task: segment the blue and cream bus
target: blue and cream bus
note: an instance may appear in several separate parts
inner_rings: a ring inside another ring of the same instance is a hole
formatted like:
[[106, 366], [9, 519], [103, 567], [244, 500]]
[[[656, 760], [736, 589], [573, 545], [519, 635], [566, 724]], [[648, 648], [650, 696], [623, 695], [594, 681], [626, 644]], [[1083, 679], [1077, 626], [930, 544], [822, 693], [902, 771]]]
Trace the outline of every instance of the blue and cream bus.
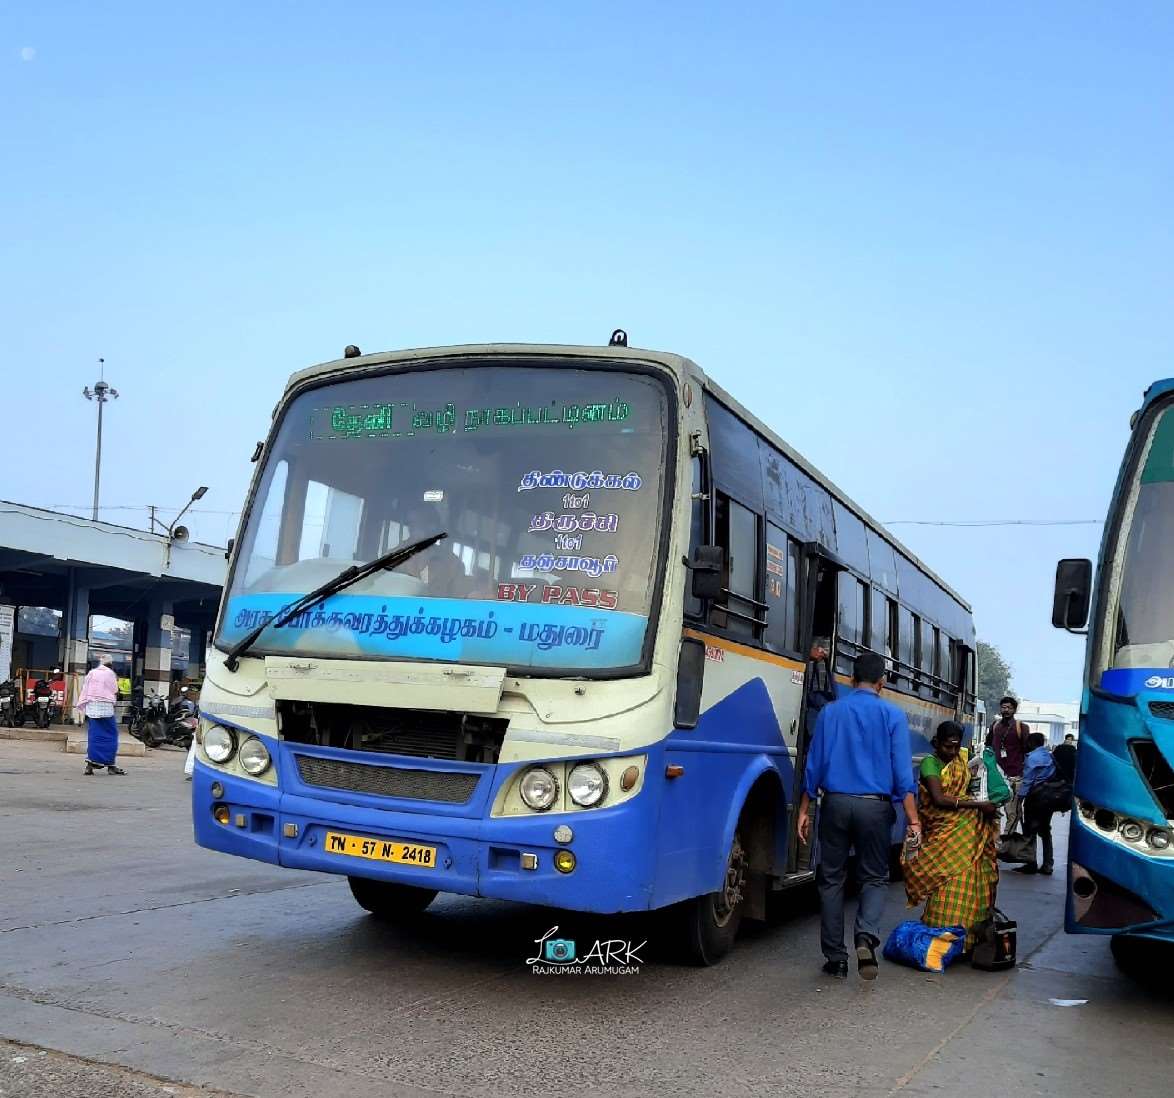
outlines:
[[1094, 585], [1090, 560], [1061, 560], [1057, 572], [1052, 624], [1077, 632], [1089, 621], [1075, 789], [1076, 805], [1069, 840], [1069, 874], [1066, 925], [1070, 933], [1114, 934], [1114, 953], [1134, 957], [1145, 939], [1174, 940], [1174, 584], [1167, 585], [1165, 570], [1174, 536], [1174, 378], [1152, 384], [1132, 422], [1132, 431], [1109, 508]]
[[811, 879], [812, 851], [797, 848], [790, 820], [805, 752], [804, 661], [812, 636], [831, 636], [836, 677], [845, 683], [855, 655], [870, 648], [888, 659], [891, 697], [907, 710], [921, 751], [934, 722], [974, 715], [974, 633], [967, 603], [687, 358], [628, 348], [620, 332], [608, 347], [490, 345], [350, 356], [294, 374], [278, 406], [247, 500], [207, 669], [193, 799], [196, 840], [203, 846], [280, 865], [346, 875], [360, 905], [388, 919], [418, 913], [441, 891], [602, 913], [664, 909], [689, 958], [711, 963], [730, 948], [742, 917], [763, 917], [771, 892]]

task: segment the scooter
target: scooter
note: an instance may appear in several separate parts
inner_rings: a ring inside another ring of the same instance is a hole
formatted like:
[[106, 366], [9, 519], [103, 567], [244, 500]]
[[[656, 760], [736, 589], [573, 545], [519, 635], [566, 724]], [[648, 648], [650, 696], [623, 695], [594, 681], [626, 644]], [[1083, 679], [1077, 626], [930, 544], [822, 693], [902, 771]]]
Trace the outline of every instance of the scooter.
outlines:
[[0, 684], [0, 726], [12, 728], [24, 726], [24, 707], [21, 701], [21, 693], [18, 684], [10, 679]]
[[[43, 729], [48, 728], [57, 718], [59, 714], [55, 693], [50, 680], [41, 677], [34, 684], [33, 690], [34, 710], [33, 719], [36, 726]], [[53, 676], [55, 680], [60, 674], [59, 669], [54, 669]]]

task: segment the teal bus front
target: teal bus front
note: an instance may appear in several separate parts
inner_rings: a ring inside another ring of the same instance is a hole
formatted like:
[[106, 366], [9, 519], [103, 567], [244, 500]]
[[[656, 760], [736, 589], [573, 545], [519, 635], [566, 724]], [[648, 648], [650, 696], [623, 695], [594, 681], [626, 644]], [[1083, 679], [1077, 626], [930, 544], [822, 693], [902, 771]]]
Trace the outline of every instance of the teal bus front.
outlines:
[[[1174, 379], [1152, 385], [1134, 426], [1108, 516], [1093, 595], [1069, 852], [1068, 931], [1174, 940], [1174, 583], [1165, 576], [1174, 537]], [[1083, 593], [1057, 589], [1057, 624], [1063, 626], [1062, 601]]]

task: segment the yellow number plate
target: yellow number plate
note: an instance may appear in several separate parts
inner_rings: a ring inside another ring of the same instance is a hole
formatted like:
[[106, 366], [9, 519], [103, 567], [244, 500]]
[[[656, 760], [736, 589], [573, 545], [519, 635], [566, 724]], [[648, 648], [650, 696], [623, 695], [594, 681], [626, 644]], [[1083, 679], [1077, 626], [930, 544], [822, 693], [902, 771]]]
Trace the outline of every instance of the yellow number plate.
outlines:
[[325, 849], [327, 853], [347, 855], [375, 860], [413, 865], [425, 868], [436, 868], [436, 847], [391, 840], [381, 840], [327, 831], [325, 837]]

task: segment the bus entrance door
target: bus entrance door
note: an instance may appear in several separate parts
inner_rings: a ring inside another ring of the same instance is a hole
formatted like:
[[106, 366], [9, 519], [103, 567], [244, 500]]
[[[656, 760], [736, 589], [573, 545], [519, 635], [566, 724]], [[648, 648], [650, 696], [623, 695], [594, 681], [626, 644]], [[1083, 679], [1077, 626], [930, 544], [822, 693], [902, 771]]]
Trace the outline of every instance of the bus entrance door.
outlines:
[[[796, 732], [795, 783], [792, 804], [797, 807], [802, 793], [807, 753], [814, 730], [816, 714], [808, 711], [813, 666], [811, 656], [813, 642], [818, 638], [826, 638], [828, 643], [827, 672], [834, 684], [837, 601], [836, 593], [839, 565], [818, 543], [808, 543], [803, 547], [802, 566], [803, 586], [800, 620], [801, 649], [805, 658], [804, 681]], [[795, 827], [791, 827], [789, 864], [794, 865], [794, 872], [808, 872], [812, 865], [815, 834], [814, 818], [816, 807], [814, 800], [809, 810], [813, 820], [809, 842], [799, 844]]]

